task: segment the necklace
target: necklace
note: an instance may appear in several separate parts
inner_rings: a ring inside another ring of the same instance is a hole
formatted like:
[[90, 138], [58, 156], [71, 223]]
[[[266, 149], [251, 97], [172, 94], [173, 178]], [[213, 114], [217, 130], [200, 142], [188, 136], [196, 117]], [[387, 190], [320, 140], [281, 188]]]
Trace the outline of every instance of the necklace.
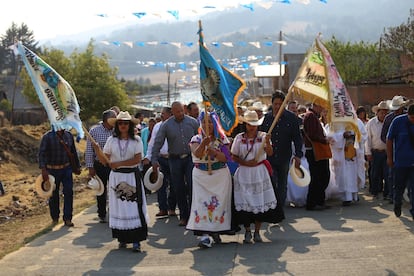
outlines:
[[120, 153], [120, 156], [123, 161], [126, 154], [129, 142], [129, 138], [125, 143], [123, 139], [122, 144], [125, 144], [123, 148], [121, 145], [121, 141], [122, 140], [118, 139], [118, 145]]

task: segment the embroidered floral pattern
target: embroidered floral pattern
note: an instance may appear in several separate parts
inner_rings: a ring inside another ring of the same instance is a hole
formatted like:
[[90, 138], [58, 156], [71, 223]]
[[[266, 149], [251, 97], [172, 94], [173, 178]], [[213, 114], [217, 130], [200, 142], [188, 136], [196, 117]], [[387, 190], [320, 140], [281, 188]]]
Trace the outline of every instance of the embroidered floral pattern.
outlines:
[[224, 216], [226, 213], [226, 211], [224, 211], [219, 215], [215, 215], [214, 212], [215, 212], [217, 207], [220, 206], [220, 203], [217, 197], [218, 196], [212, 196], [210, 202], [204, 201], [204, 204], [205, 208], [199, 212], [200, 211], [195, 210], [194, 212], [195, 216], [194, 220], [197, 224], [201, 222], [201, 221], [213, 223], [218, 223], [222, 224], [226, 221]]

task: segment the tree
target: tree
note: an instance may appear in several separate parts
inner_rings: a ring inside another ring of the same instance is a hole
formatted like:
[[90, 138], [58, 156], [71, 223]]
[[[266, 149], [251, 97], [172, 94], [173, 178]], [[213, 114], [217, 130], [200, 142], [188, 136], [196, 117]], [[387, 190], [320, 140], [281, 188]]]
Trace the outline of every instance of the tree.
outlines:
[[410, 16], [407, 20], [407, 23], [403, 24], [396, 27], [392, 27], [388, 28], [388, 32], [386, 32], [382, 35], [384, 47], [390, 50], [396, 51], [401, 54], [404, 54], [410, 57], [414, 62], [414, 10], [410, 8]]
[[37, 45], [39, 44], [35, 40], [33, 31], [30, 30], [27, 25], [23, 23], [19, 26], [13, 22], [10, 28], [6, 30], [6, 34], [1, 36], [0, 41], [1, 41], [0, 50], [0, 71], [5, 73], [9, 75], [13, 75], [17, 73], [16, 62], [16, 58], [12, 51], [8, 48], [12, 45], [17, 41], [21, 41], [27, 48], [37, 53], [40, 53], [40, 49]]
[[395, 74], [387, 76], [389, 78], [399, 78], [403, 79], [408, 82], [414, 83], [414, 10], [410, 8], [410, 16], [405, 24], [402, 24], [396, 27], [392, 27], [388, 28], [388, 32], [385, 32], [382, 36], [383, 45], [387, 52], [391, 53], [399, 57], [401, 64], [401, 69]]
[[352, 44], [350, 42], [344, 43], [339, 41], [333, 36], [330, 41], [324, 43], [329, 51], [342, 78], [345, 84], [354, 85], [371, 81], [375, 81], [380, 78], [385, 74], [396, 70], [398, 61], [394, 56], [387, 55], [381, 51], [378, 43], [373, 44], [362, 41]]
[[131, 102], [124, 90], [123, 84], [117, 80], [117, 69], [110, 67], [107, 55], [99, 57], [94, 55], [94, 49], [93, 40], [91, 40], [88, 45], [84, 53], [77, 53], [76, 51], [71, 55], [72, 69], [66, 80], [70, 83], [76, 94], [81, 110], [81, 120], [91, 121], [101, 117], [102, 112], [114, 105], [120, 106], [121, 110], [126, 110]]

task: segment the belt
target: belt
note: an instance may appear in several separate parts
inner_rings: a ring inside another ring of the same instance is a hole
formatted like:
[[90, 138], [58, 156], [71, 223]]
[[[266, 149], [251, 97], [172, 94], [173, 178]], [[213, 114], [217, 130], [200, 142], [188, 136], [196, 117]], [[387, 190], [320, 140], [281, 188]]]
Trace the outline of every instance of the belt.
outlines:
[[[222, 162], [214, 162], [216, 163], [211, 163], [211, 168], [212, 170], [216, 170], [227, 167], [226, 166], [226, 163]], [[199, 169], [204, 171], [208, 171], [208, 163], [194, 163], [194, 167], [198, 168]]]
[[189, 156], [189, 154], [169, 154], [169, 158], [174, 159], [183, 159]]
[[67, 163], [60, 165], [46, 165], [46, 168], [49, 169], [56, 169], [54, 170], [62, 169], [70, 165], [70, 164], [68, 161]]
[[370, 151], [375, 152], [386, 152], [386, 150], [384, 149], [380, 150], [382, 149], [373, 149]]
[[169, 158], [169, 154], [160, 154], [159, 157], [167, 159]]

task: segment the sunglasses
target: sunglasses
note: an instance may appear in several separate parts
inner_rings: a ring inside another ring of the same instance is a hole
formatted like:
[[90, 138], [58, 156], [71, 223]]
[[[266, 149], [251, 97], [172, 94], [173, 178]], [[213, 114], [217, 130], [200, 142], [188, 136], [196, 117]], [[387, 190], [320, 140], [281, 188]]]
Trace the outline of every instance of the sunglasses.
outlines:
[[120, 121], [119, 120], [118, 125], [129, 125], [129, 121]]

